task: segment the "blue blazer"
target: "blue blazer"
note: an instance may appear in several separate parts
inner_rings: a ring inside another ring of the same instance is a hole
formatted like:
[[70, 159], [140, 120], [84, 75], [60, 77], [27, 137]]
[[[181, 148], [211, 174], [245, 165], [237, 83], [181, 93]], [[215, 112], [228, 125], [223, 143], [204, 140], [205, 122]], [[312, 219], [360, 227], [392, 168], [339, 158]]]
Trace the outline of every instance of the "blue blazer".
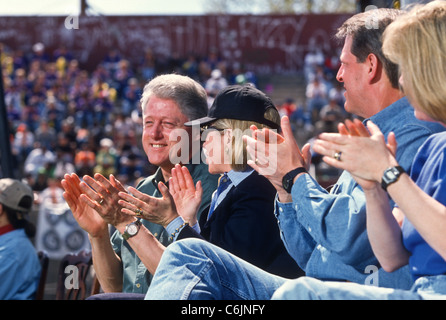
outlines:
[[[270, 273], [289, 278], [296, 278], [303, 275], [303, 271], [288, 253], [280, 237], [277, 220], [274, 214], [274, 209], [276, 190], [268, 180], [254, 171], [239, 184], [231, 188], [225, 197], [217, 207], [209, 220], [207, 220], [208, 210], [203, 213], [200, 218], [201, 237], [215, 245]], [[189, 237], [198, 236], [190, 227], [183, 229], [176, 240]]]

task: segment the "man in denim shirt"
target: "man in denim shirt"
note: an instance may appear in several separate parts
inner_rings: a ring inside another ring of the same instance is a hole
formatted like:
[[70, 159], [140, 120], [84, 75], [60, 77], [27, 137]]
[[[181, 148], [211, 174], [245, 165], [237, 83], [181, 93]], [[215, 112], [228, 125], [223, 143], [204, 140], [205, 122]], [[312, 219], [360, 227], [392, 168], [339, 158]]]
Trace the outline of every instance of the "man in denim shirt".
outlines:
[[[283, 119], [282, 128], [287, 134], [282, 154], [278, 149], [277, 160], [278, 167], [274, 175], [266, 175], [278, 192], [276, 211], [283, 240], [290, 254], [309, 276], [325, 280], [349, 281], [365, 284], [369, 276], [375, 280], [367, 284], [406, 289], [411, 287], [412, 280], [406, 267], [391, 274], [382, 271], [372, 251], [366, 232], [365, 198], [362, 190], [348, 173], [344, 172], [329, 194], [307, 173], [299, 168], [309, 168], [309, 146], [305, 146], [301, 152], [292, 137], [288, 119]], [[391, 131], [395, 133], [398, 144], [397, 161], [408, 171], [418, 147], [432, 134], [444, 130], [442, 126], [417, 120], [410, 105], [399, 89], [397, 66], [388, 61], [382, 53], [381, 36], [385, 29], [401, 12], [391, 9], [378, 9], [355, 15], [344, 23], [337, 35], [344, 43], [337, 80], [344, 83], [346, 91], [346, 111], [371, 120], [380, 127], [385, 136]], [[209, 297], [227, 299], [245, 298], [254, 299], [270, 299], [273, 293], [285, 280], [255, 270], [249, 265], [211, 246], [192, 240], [176, 244], [165, 252], [146, 298], [176, 299], [180, 298], [201, 299]], [[290, 178], [289, 187], [285, 190], [282, 179], [288, 172], [295, 172]], [[194, 258], [202, 262], [197, 266], [188, 265]], [[253, 168], [263, 173], [256, 163], [252, 163]], [[190, 269], [187, 273], [181, 274], [184, 268]], [[171, 283], [175, 289], [169, 290]], [[374, 273], [379, 270], [378, 277]]]

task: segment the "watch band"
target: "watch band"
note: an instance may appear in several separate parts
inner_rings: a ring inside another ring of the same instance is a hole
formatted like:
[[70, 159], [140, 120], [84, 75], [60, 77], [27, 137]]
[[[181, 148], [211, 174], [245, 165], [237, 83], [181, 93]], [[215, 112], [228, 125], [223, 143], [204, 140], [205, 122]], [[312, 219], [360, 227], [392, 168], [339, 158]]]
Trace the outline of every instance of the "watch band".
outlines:
[[387, 191], [388, 186], [398, 181], [402, 173], [405, 173], [405, 170], [400, 166], [394, 166], [396, 167], [391, 167], [385, 170], [382, 179], [381, 183], [381, 187], [386, 191]]
[[[122, 235], [123, 239], [126, 240], [127, 240], [134, 236], [138, 233], [140, 228], [142, 224], [140, 220], [139, 219], [133, 222], [128, 224], [125, 229], [124, 233]], [[137, 231], [133, 234], [128, 233], [128, 229], [130, 225], [135, 225], [137, 227]]]
[[293, 185], [293, 181], [296, 176], [301, 173], [307, 173], [307, 171], [304, 167], [301, 167], [294, 169], [289, 172], [283, 177], [282, 182], [282, 187], [289, 193], [291, 193], [291, 190]]

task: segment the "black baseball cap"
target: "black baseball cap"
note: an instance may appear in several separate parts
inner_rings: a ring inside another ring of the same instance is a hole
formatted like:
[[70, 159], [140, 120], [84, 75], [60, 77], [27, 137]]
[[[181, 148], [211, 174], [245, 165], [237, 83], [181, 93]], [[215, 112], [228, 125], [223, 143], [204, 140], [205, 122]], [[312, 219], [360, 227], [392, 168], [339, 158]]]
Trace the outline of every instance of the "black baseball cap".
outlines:
[[219, 119], [231, 119], [248, 121], [252, 121], [269, 126], [270, 128], [280, 130], [280, 125], [264, 117], [265, 112], [271, 108], [277, 109], [271, 99], [261, 91], [250, 84], [246, 84], [244, 85], [234, 85], [228, 86], [221, 90], [215, 99], [209, 111], [208, 116], [185, 123], [186, 126], [191, 126], [198, 122], [200, 126], [205, 126]]

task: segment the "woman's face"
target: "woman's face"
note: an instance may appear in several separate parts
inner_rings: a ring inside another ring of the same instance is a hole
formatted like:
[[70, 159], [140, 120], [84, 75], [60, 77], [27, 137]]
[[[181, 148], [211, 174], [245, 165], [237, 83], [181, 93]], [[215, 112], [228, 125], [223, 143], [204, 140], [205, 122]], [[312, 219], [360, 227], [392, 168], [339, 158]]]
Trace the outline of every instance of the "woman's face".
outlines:
[[211, 174], [218, 174], [230, 171], [231, 169], [231, 158], [230, 148], [232, 148], [231, 139], [230, 129], [218, 130], [211, 126], [202, 132], [207, 136], [203, 145], [206, 161], [208, 165], [208, 169]]

